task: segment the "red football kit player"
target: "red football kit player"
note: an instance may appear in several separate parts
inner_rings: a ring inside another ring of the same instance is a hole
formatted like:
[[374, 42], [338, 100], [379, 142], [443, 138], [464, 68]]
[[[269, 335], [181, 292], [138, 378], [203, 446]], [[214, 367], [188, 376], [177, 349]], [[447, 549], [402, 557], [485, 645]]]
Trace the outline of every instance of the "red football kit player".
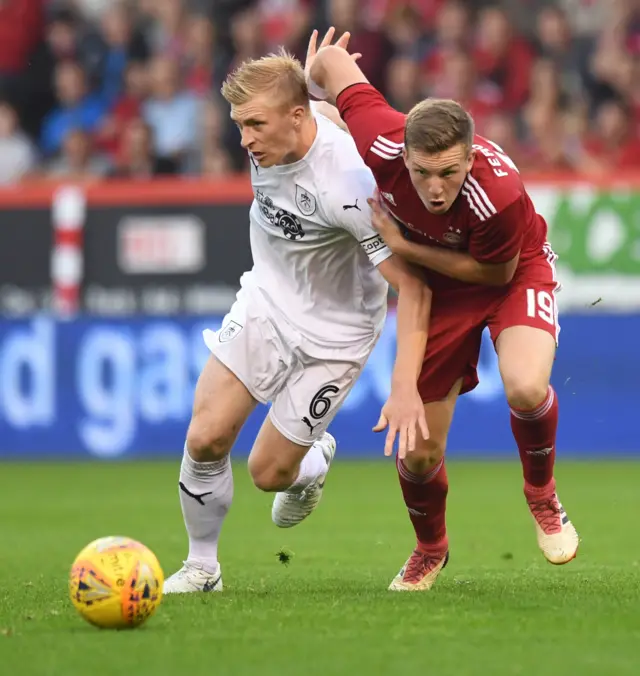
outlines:
[[500, 371], [511, 412], [511, 426], [523, 466], [525, 497], [534, 520], [540, 549], [551, 563], [562, 564], [574, 559], [580, 539], [558, 500], [553, 473], [558, 412], [557, 396], [549, 383], [559, 331], [556, 301], [555, 255], [546, 240], [547, 224], [536, 212], [513, 162], [496, 144], [473, 133], [473, 120], [456, 102], [433, 99], [422, 101], [407, 116], [393, 109], [363, 75], [352, 56], [345, 51], [347, 36], [331, 47], [332, 31], [328, 33], [316, 55], [314, 31], [306, 61], [311, 86], [334, 101], [362, 156], [377, 180], [380, 203], [371, 199], [375, 225], [393, 252], [422, 267], [433, 292], [429, 337], [419, 385], [430, 433], [428, 440], [418, 439], [412, 452], [396, 461], [403, 495], [417, 538], [417, 547], [390, 586], [395, 590], [429, 590], [449, 559], [445, 517], [448, 484], [444, 462], [446, 441], [458, 395], [472, 390], [478, 383], [477, 366], [483, 329], [488, 326], [498, 357]]

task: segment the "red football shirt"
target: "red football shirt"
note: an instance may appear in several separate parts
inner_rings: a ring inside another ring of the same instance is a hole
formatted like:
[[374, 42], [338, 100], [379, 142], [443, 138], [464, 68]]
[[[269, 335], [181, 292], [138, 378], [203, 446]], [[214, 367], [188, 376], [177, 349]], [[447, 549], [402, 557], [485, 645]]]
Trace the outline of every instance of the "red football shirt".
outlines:
[[[339, 112], [347, 124], [361, 155], [374, 174], [381, 196], [392, 214], [410, 231], [412, 240], [421, 244], [446, 247], [469, 253], [477, 261], [485, 263], [504, 263], [520, 252], [519, 269], [531, 260], [548, 254], [543, 250], [547, 235], [547, 223], [536, 212], [514, 163], [498, 146], [480, 136], [475, 137], [476, 158], [458, 196], [446, 214], [433, 215], [426, 209], [412, 185], [402, 154], [406, 116], [390, 107], [382, 95], [368, 83], [352, 85], [339, 94], [337, 101]], [[466, 283], [429, 271], [428, 278], [433, 288], [446, 289], [469, 287]]]

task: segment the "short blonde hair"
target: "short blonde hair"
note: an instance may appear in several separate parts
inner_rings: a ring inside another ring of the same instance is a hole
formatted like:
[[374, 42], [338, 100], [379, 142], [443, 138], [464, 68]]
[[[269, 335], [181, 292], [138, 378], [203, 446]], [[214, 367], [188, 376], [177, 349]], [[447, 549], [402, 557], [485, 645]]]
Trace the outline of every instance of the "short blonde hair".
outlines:
[[439, 99], [426, 99], [415, 105], [407, 116], [405, 126], [405, 146], [407, 150], [412, 149], [429, 153], [437, 153], [445, 151], [461, 142], [470, 149], [473, 143], [474, 133], [474, 123], [471, 117], [460, 104], [453, 100]]
[[238, 106], [246, 104], [254, 97], [261, 94], [273, 92], [287, 104], [309, 106], [309, 94], [302, 65], [298, 60], [283, 48], [277, 52], [260, 58], [246, 61], [228, 76], [222, 86], [221, 91], [222, 95], [230, 105]]

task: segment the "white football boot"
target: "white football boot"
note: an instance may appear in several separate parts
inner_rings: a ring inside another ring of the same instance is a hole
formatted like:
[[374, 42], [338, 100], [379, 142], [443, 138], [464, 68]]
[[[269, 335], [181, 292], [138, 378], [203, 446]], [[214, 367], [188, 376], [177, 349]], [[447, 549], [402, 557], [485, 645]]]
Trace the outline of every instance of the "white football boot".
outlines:
[[541, 497], [525, 492], [529, 509], [535, 524], [538, 545], [547, 561], [555, 565], [562, 565], [568, 563], [576, 557], [580, 539], [576, 529], [568, 517], [554, 490], [550, 496]]
[[332, 435], [326, 432], [315, 443], [320, 446], [328, 467], [327, 472], [321, 475], [300, 493], [292, 493], [285, 491], [277, 493], [274, 499], [272, 509], [272, 520], [278, 527], [287, 528], [297, 525], [311, 514], [319, 504], [323, 492], [326, 476], [336, 452], [336, 441]]
[[165, 580], [163, 588], [163, 594], [191, 593], [196, 592], [219, 592], [223, 591], [223, 586], [221, 568], [219, 564], [217, 572], [213, 574], [205, 570], [197, 563], [185, 561], [182, 568]]

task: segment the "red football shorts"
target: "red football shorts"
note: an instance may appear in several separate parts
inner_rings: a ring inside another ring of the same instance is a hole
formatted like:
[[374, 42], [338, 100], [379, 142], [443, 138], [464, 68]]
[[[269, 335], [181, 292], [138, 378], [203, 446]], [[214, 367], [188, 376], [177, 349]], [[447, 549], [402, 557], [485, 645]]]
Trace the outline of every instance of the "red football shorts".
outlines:
[[507, 328], [521, 325], [534, 327], [548, 332], [557, 343], [560, 329], [555, 295], [558, 287], [554, 265], [555, 255], [547, 248], [544, 255], [520, 265], [509, 287], [491, 287], [471, 286], [467, 289], [457, 289], [453, 291], [434, 292], [430, 326], [426, 353], [418, 383], [422, 400], [426, 403], [444, 399], [458, 379], [463, 378], [460, 394], [471, 391], [479, 382], [477, 372], [482, 332], [488, 325], [494, 346], [501, 332]]

